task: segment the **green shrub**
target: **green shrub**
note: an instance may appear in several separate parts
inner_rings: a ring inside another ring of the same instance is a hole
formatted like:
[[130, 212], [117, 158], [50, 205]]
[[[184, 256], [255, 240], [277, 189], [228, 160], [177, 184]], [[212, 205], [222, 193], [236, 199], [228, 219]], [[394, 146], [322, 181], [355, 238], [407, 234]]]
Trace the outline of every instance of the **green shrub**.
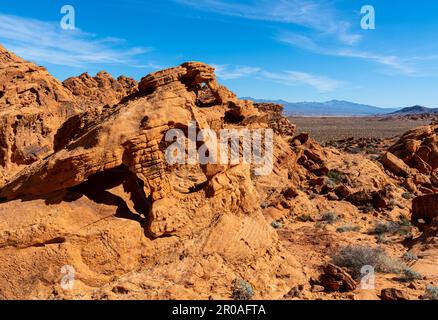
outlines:
[[253, 297], [254, 293], [253, 287], [252, 287], [250, 283], [242, 279], [237, 279], [233, 281], [232, 296], [233, 300], [249, 300]]
[[302, 214], [304, 215], [301, 215], [298, 219], [303, 222], [306, 222], [313, 221], [313, 219], [310, 215], [306, 214]]
[[271, 226], [275, 229], [280, 229], [284, 226], [283, 225], [281, 222], [277, 221], [273, 221], [271, 224]]
[[409, 192], [406, 192], [402, 194], [402, 197], [407, 200], [410, 200], [414, 198], [414, 195], [413, 194]]
[[340, 172], [332, 170], [327, 174], [327, 177], [336, 185], [337, 185], [343, 182], [345, 178], [344, 174]]

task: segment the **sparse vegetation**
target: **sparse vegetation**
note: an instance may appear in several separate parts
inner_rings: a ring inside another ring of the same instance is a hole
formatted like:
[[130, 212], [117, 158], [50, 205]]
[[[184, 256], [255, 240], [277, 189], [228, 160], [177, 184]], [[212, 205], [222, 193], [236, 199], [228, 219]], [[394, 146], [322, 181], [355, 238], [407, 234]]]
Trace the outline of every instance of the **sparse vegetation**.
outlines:
[[406, 282], [410, 282], [423, 279], [423, 276], [417, 272], [407, 267], [405, 268], [404, 268], [402, 272], [402, 276], [400, 279], [401, 281]]
[[260, 207], [263, 209], [267, 209], [269, 206], [269, 204], [265, 202], [261, 203]]
[[304, 214], [300, 216], [299, 215], [298, 219], [303, 222], [308, 222], [313, 221], [313, 218], [308, 214]]
[[419, 260], [418, 256], [413, 253], [409, 252], [408, 252], [403, 255], [403, 259], [404, 259], [409, 262], [411, 261], [415, 261]]
[[359, 226], [351, 224], [348, 224], [341, 226], [337, 228], [337, 232], [339, 233], [354, 232], [358, 232], [362, 229]]
[[376, 240], [378, 244], [389, 244], [391, 242], [388, 238], [386, 234], [379, 234], [376, 236]]
[[403, 216], [400, 216], [399, 225], [402, 227], [411, 227], [412, 225], [411, 221], [407, 218]]
[[309, 194], [309, 200], [313, 200], [316, 199], [317, 195], [316, 194], [312, 192], [312, 193]]
[[250, 300], [254, 296], [254, 292], [253, 288], [250, 283], [242, 279], [237, 279], [233, 281], [232, 288], [232, 298], [235, 300]]
[[383, 248], [374, 248], [359, 246], [349, 246], [340, 250], [339, 254], [333, 257], [333, 262], [338, 266], [347, 268], [354, 277], [359, 277], [361, 268], [366, 265], [373, 266], [377, 272], [388, 273], [396, 273], [398, 274], [404, 271], [406, 267], [403, 263], [389, 256]]
[[340, 220], [339, 216], [336, 213], [332, 212], [328, 212], [323, 214], [322, 213], [321, 220], [322, 221], [328, 224], [333, 224]]
[[381, 222], [377, 223], [373, 229], [369, 230], [368, 234], [372, 234], [376, 235], [376, 239], [378, 243], [383, 243], [385, 244], [389, 242], [387, 235], [390, 234], [398, 234], [402, 236], [408, 237], [412, 236], [410, 227], [412, 226], [409, 220], [403, 217], [400, 217], [400, 220], [396, 222], [392, 221], [386, 222]]
[[284, 226], [283, 225], [281, 222], [277, 221], [273, 221], [271, 224], [271, 226], [275, 229], [280, 229]]
[[381, 235], [391, 233], [389, 234], [397, 233], [400, 229], [401, 227], [399, 223], [390, 221], [392, 222], [381, 222], [377, 223], [373, 229], [369, 232], [370, 234]]
[[426, 289], [426, 293], [424, 297], [425, 299], [430, 300], [438, 300], [438, 288], [437, 286], [433, 286], [429, 285]]
[[345, 178], [344, 174], [340, 172], [332, 170], [330, 171], [329, 171], [328, 175], [327, 175], [329, 179], [335, 186], [341, 183], [342, 183]]
[[[413, 121], [408, 121], [401, 119], [393, 119], [386, 121], [380, 121], [380, 119], [375, 117], [290, 117], [291, 122], [295, 124], [303, 132], [307, 132], [318, 142], [323, 144], [331, 141], [352, 138], [359, 139], [364, 137], [371, 138], [391, 138], [419, 126], [427, 125], [431, 122], [429, 119]], [[382, 148], [388, 148], [393, 144], [383, 143]], [[361, 151], [359, 147], [357, 151]]]
[[402, 194], [402, 197], [407, 200], [410, 200], [414, 198], [414, 195], [413, 194], [409, 192], [406, 192]]

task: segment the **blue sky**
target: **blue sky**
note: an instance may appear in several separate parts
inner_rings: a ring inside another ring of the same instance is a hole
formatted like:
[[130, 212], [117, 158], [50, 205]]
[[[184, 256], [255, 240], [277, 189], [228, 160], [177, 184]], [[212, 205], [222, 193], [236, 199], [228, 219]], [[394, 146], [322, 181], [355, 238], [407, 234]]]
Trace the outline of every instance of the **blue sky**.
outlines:
[[[192, 60], [202, 61], [215, 66], [221, 82], [241, 96], [292, 101], [324, 101], [334, 99], [345, 100], [385, 107], [403, 107], [417, 104], [438, 107], [438, 2], [430, 0], [404, 1], [374, 0], [244, 0], [240, 1], [222, 0], [100, 0], [93, 1], [77, 0], [66, 1], [48, 0], [30, 1], [16, 0], [12, 1], [0, 0], [0, 43], [21, 56], [46, 67], [55, 76], [61, 80], [88, 71], [92, 74], [104, 69], [116, 76], [122, 74], [139, 79], [151, 72]], [[376, 30], [363, 30], [360, 23], [362, 18], [360, 11], [363, 5], [373, 5], [376, 12]], [[60, 26], [62, 6], [68, 4], [75, 8], [76, 30], [63, 30]]]

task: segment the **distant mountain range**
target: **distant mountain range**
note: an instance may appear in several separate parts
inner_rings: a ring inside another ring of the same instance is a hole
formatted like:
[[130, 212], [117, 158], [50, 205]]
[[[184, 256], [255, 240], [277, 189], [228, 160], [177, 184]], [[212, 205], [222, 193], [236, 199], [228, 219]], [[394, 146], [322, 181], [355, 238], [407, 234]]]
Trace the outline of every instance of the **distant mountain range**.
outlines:
[[438, 108], [430, 108], [417, 105], [416, 106], [404, 108], [395, 112], [391, 113], [391, 115], [412, 115], [427, 114], [438, 113]]
[[380, 115], [397, 112], [401, 108], [384, 108], [344, 101], [334, 100], [326, 102], [303, 102], [293, 103], [282, 100], [272, 100], [254, 99], [249, 97], [245, 97], [241, 99], [251, 100], [257, 102], [270, 102], [284, 105], [284, 114], [290, 116], [367, 116]]

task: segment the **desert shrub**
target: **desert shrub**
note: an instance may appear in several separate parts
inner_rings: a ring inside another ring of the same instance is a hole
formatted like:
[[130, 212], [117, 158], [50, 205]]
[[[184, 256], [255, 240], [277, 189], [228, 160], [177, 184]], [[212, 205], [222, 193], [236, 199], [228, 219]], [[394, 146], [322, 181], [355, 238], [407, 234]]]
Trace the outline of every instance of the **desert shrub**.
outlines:
[[232, 294], [232, 298], [235, 300], [249, 300], [253, 297], [254, 293], [254, 292], [253, 288], [250, 283], [242, 279], [237, 279], [233, 281]]
[[391, 240], [385, 235], [387, 234], [379, 234], [377, 235], [376, 236], [376, 240], [378, 244], [387, 244], [391, 243]]
[[438, 300], [438, 287], [429, 285], [426, 289], [426, 293], [424, 297], [425, 299], [432, 300]]
[[321, 221], [326, 222], [324, 223], [332, 224], [338, 221], [339, 219], [338, 215], [335, 213], [331, 212], [327, 212], [327, 213], [322, 214], [321, 219]]
[[395, 233], [399, 231], [401, 227], [399, 223], [390, 221], [392, 222], [378, 222], [372, 230], [370, 230], [370, 234], [381, 235], [389, 233]]
[[344, 178], [345, 178], [344, 174], [340, 173], [341, 172], [331, 170], [327, 175], [327, 176], [330, 180], [332, 182], [336, 185], [337, 185], [343, 182]]
[[337, 255], [333, 257], [333, 262], [338, 266], [347, 268], [354, 277], [359, 277], [361, 268], [366, 265], [373, 266], [377, 272], [388, 273], [399, 273], [406, 269], [406, 266], [401, 262], [391, 257], [381, 248], [374, 248], [359, 246], [349, 246], [340, 250], [340, 251]]
[[411, 252], [408, 252], [403, 255], [403, 259], [405, 259], [407, 261], [414, 261], [419, 260], [418, 256]]
[[402, 197], [407, 200], [410, 200], [414, 198], [414, 195], [413, 194], [409, 192], [406, 192], [402, 194]]
[[269, 206], [269, 204], [265, 202], [261, 203], [260, 207], [263, 209], [267, 209]]
[[417, 272], [407, 267], [405, 268], [404, 268], [402, 272], [402, 276], [400, 279], [401, 281], [406, 282], [411, 282], [417, 280], [422, 280], [423, 278], [423, 276]]
[[308, 214], [304, 214], [300, 216], [299, 217], [298, 219], [303, 222], [308, 222], [313, 220], [311, 216]]
[[399, 222], [398, 222], [401, 227], [411, 227], [412, 225], [411, 221], [407, 218], [403, 216], [400, 216], [400, 218]]
[[273, 221], [271, 224], [271, 226], [275, 229], [281, 229], [283, 226], [281, 222], [277, 221]]
[[356, 225], [351, 224], [347, 224], [342, 226], [341, 226], [337, 228], [337, 232], [339, 233], [352, 232], [358, 232], [360, 231], [360, 227]]

